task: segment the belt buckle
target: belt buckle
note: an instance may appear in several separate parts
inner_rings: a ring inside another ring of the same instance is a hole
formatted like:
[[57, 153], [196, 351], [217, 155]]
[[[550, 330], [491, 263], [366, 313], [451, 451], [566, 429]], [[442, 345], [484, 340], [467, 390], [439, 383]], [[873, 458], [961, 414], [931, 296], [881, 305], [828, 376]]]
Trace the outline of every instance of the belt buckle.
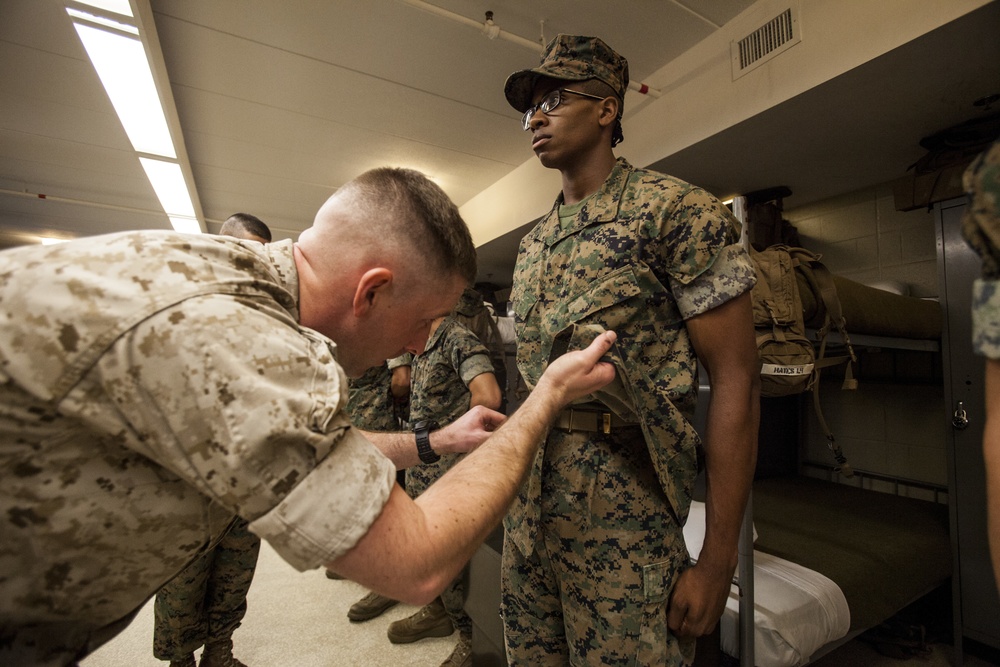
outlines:
[[611, 430], [611, 412], [601, 412], [603, 431], [604, 434], [610, 434]]

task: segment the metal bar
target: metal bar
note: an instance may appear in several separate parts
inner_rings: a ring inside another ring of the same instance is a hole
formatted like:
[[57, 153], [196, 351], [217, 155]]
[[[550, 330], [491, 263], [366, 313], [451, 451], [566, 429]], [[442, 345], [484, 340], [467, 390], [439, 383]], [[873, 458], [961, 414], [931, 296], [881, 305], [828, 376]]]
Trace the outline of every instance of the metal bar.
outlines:
[[755, 654], [754, 572], [752, 491], [748, 498], [740, 533], [738, 548], [739, 590], [740, 595], [739, 610], [739, 627], [740, 663], [742, 667], [754, 667]]

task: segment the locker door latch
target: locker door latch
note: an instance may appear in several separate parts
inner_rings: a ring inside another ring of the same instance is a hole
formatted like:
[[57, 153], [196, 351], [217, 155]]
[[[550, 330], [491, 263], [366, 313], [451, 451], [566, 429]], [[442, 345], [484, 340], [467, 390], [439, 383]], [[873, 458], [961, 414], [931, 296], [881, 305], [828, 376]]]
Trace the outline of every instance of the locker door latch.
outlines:
[[955, 429], [959, 430], [963, 430], [968, 427], [969, 423], [966, 410], [965, 410], [963, 401], [959, 401], [952, 417], [952, 424]]

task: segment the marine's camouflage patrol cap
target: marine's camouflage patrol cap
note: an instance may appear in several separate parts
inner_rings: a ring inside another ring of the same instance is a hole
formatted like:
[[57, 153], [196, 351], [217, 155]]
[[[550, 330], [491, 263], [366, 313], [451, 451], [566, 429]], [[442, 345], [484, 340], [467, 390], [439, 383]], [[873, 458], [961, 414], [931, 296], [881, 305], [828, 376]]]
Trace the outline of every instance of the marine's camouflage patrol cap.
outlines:
[[548, 77], [561, 80], [578, 81], [597, 79], [609, 85], [623, 103], [629, 80], [627, 60], [612, 49], [603, 41], [596, 37], [558, 34], [547, 46], [539, 67], [519, 71], [510, 75], [505, 84], [505, 96], [513, 108], [523, 113], [530, 107], [535, 83], [539, 77]]

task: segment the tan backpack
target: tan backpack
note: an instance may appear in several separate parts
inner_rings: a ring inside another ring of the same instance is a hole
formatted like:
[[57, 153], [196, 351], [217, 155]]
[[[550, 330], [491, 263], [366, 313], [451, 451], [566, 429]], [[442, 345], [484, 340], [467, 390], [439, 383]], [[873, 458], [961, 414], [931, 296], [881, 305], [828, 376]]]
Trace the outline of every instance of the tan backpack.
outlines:
[[[751, 247], [749, 251], [757, 276], [757, 281], [751, 293], [757, 348], [761, 363], [761, 396], [776, 397], [811, 391], [818, 421], [828, 441], [828, 446], [846, 476], [854, 474], [824, 419], [819, 402], [819, 377], [823, 368], [846, 363], [844, 389], [856, 389], [857, 383], [852, 374], [852, 364], [857, 361], [848, 336], [839, 299], [830, 272], [820, 261], [820, 256], [803, 248], [780, 245], [774, 245], [759, 251]], [[796, 271], [802, 272], [825, 306], [824, 325], [817, 331], [815, 341], [807, 337]], [[836, 328], [845, 347], [845, 355], [826, 357], [827, 336], [832, 328]]]

